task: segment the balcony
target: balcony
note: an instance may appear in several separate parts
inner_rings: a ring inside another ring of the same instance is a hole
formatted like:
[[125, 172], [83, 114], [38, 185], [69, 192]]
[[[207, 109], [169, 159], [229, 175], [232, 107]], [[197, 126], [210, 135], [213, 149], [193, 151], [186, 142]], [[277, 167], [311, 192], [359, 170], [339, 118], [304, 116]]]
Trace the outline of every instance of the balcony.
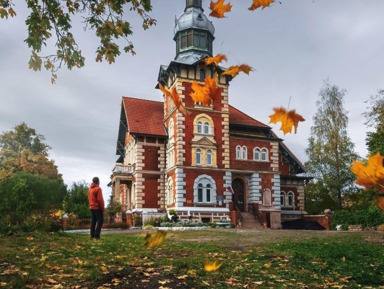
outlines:
[[135, 165], [128, 164], [128, 165], [119, 164], [115, 164], [114, 168], [112, 170], [112, 174], [111, 178], [112, 182], [115, 182], [116, 180], [123, 181], [132, 181], [132, 177], [135, 170]]

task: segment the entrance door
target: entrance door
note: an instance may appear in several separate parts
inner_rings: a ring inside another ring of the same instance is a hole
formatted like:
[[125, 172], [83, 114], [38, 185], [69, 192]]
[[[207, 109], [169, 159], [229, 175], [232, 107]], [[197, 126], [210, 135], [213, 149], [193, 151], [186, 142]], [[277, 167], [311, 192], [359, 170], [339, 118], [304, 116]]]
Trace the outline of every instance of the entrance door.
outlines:
[[241, 212], [245, 212], [245, 187], [244, 182], [240, 179], [236, 179], [232, 181], [232, 186], [234, 193], [232, 198], [233, 198], [234, 209], [237, 209], [241, 211]]

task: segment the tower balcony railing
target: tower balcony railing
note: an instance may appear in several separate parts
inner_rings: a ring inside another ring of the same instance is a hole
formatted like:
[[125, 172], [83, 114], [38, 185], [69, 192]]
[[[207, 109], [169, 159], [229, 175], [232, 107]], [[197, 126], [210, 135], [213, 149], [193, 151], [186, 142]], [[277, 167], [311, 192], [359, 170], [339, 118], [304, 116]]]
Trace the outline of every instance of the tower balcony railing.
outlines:
[[126, 165], [120, 164], [116, 164], [112, 170], [113, 174], [132, 174], [134, 171], [135, 166], [130, 164]]

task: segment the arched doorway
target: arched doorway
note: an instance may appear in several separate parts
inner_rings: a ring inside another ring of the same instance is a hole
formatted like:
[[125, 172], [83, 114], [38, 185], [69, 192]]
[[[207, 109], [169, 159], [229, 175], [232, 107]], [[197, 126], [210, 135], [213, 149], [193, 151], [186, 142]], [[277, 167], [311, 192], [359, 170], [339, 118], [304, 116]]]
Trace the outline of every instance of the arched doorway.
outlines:
[[232, 197], [235, 210], [236, 209], [237, 209], [242, 212], [245, 212], [245, 185], [243, 180], [237, 178], [232, 181], [232, 188], [234, 192], [233, 196]]

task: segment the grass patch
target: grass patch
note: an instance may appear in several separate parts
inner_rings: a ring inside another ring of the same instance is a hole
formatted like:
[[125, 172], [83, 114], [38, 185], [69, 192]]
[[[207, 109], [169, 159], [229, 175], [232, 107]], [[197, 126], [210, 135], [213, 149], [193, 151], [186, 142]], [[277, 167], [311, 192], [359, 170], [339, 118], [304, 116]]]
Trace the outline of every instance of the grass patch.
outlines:
[[[59, 233], [53, 234], [32, 233], [9, 236], [0, 236], [0, 287], [7, 288], [259, 288], [302, 288], [384, 288], [384, 258], [383, 235], [378, 232], [344, 233], [335, 233], [267, 231], [260, 231], [254, 234], [240, 233], [233, 231], [195, 231], [193, 232], [169, 232], [166, 241], [154, 249], [145, 249], [145, 232], [136, 232], [131, 234], [111, 235], [103, 234], [101, 241], [91, 241], [88, 235]], [[206, 272], [203, 265], [205, 260], [216, 260], [224, 265], [216, 272]]]

